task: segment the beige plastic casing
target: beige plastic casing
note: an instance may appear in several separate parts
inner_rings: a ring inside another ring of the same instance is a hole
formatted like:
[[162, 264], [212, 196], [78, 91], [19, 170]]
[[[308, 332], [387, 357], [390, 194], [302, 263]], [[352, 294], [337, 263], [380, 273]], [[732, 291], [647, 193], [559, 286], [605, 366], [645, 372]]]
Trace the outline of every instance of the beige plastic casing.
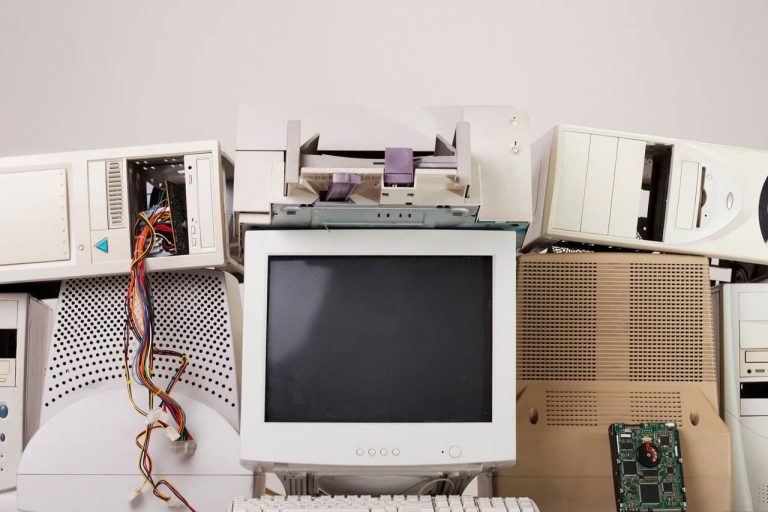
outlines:
[[544, 510], [607, 511], [616, 509], [608, 431], [609, 424], [618, 422], [633, 424], [650, 421], [674, 421], [679, 427], [689, 510], [716, 512], [729, 511], [731, 500], [731, 452], [729, 431], [719, 415], [714, 342], [707, 259], [697, 257], [620, 253], [585, 253], [577, 254], [533, 254], [520, 257], [518, 268], [517, 314], [517, 415], [518, 458], [515, 466], [494, 474], [494, 495], [528, 495]]
[[[409, 203], [415, 206], [479, 206], [477, 221], [530, 223], [532, 212], [530, 138], [528, 115], [525, 110], [507, 106], [428, 106], [416, 107], [373, 105], [244, 105], [238, 106], [238, 120], [234, 199], [234, 213], [244, 224], [272, 224], [272, 207], [283, 205], [311, 204], [318, 200], [318, 194], [309, 183], [324, 174], [327, 182], [331, 172], [349, 172], [365, 175], [379, 186], [351, 197], [353, 203], [374, 206]], [[417, 187], [413, 190], [415, 197], [384, 201], [380, 196], [382, 169], [323, 169], [301, 168], [302, 183], [291, 183], [286, 174], [286, 133], [289, 120], [301, 120], [301, 144], [316, 133], [320, 134], [320, 150], [380, 151], [387, 147], [410, 147], [417, 151], [433, 151], [437, 134], [450, 138], [460, 120], [469, 122], [471, 137], [471, 167], [472, 183], [467, 198], [456, 194], [448, 170], [417, 170]]]
[[0, 234], [6, 242], [0, 252], [0, 283], [48, 280], [125, 273], [129, 271], [131, 256], [131, 228], [135, 219], [130, 219], [131, 175], [127, 169], [128, 160], [175, 158], [185, 182], [189, 236], [189, 254], [147, 259], [147, 269], [153, 271], [225, 265], [228, 259], [228, 251], [225, 210], [223, 157], [217, 141], [194, 142], [0, 158]]
[[[525, 241], [526, 248], [539, 247], [563, 240], [645, 250], [698, 255], [764, 264], [768, 262], [768, 246], [761, 232], [758, 216], [761, 192], [768, 177], [768, 152], [617, 131], [562, 125], [555, 128], [546, 178], [540, 179], [536, 211]], [[640, 208], [648, 198], [641, 193], [647, 147], [671, 147], [669, 181], [666, 190], [663, 234], [658, 241], [638, 238], [636, 230]]]

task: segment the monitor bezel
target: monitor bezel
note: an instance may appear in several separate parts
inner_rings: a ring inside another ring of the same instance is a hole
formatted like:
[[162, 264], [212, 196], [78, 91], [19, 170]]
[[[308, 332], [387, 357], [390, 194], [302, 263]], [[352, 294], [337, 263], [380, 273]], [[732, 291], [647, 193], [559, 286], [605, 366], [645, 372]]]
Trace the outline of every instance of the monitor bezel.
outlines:
[[[247, 467], [270, 471], [276, 468], [316, 470], [324, 467], [347, 468], [446, 467], [489, 468], [512, 464], [516, 454], [515, 343], [516, 232], [511, 231], [437, 230], [273, 230], [246, 232], [245, 263], [241, 414], [241, 463]], [[491, 422], [409, 423], [294, 423], [265, 421], [265, 402], [268, 282], [269, 256], [490, 256], [492, 260], [492, 416]]]

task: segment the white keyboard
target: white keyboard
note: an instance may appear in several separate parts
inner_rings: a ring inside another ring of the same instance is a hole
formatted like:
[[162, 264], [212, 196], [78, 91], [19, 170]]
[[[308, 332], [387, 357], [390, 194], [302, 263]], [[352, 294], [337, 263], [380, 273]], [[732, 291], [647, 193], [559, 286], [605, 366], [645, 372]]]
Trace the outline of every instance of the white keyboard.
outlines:
[[477, 498], [469, 496], [410, 496], [383, 496], [379, 497], [363, 496], [268, 496], [250, 499], [236, 498], [233, 502], [229, 512], [403, 512], [540, 512], [535, 503], [530, 498]]

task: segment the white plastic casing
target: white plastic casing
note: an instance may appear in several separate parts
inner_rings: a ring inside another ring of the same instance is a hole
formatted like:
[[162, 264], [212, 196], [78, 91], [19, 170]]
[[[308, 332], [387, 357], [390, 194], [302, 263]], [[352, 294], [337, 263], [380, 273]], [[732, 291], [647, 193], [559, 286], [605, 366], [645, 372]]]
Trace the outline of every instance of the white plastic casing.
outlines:
[[[167, 505], [146, 490], [130, 504], [127, 497], [141, 484], [135, 435], [146, 426], [145, 419], [133, 409], [127, 395], [123, 362], [123, 341], [125, 322], [124, 299], [128, 283], [127, 275], [113, 275], [63, 281], [60, 291], [47, 359], [43, 358], [46, 371], [34, 379], [44, 390], [35, 410], [42, 423], [24, 450], [18, 472], [18, 503], [20, 510], [41, 511], [55, 510], [168, 511]], [[239, 382], [241, 331], [241, 295], [235, 277], [216, 270], [184, 270], [149, 274], [155, 308], [154, 337], [157, 346], [186, 354], [189, 366], [172, 393], [185, 410], [189, 428], [197, 444], [194, 454], [175, 454], [166, 434], [159, 431], [152, 437], [151, 450], [156, 474], [169, 478], [199, 511], [224, 510], [234, 496], [252, 495], [254, 475], [239, 464]], [[166, 388], [180, 364], [178, 357], [155, 356], [154, 378], [159, 387]], [[147, 391], [133, 382], [134, 399], [147, 409]], [[137, 343], [131, 339], [128, 357], [131, 361]]]
[[302, 142], [315, 134], [320, 134], [319, 150], [383, 151], [386, 147], [408, 147], [416, 151], [433, 152], [438, 133], [450, 141], [459, 121], [469, 122], [473, 176], [480, 177], [471, 185], [470, 194], [482, 198], [477, 220], [491, 222], [514, 222], [527, 227], [532, 215], [530, 135], [527, 111], [508, 106], [429, 106], [339, 105], [239, 105], [238, 110], [237, 143], [235, 174], [234, 211], [257, 225], [253, 218], [263, 217], [260, 223], [269, 224], [271, 205], [294, 202], [284, 196], [287, 121], [300, 120]]
[[[739, 261], [768, 263], [768, 248], [758, 218], [761, 194], [768, 177], [768, 152], [606, 130], [560, 125], [556, 130], [551, 152], [544, 196], [539, 198], [534, 220], [526, 239], [526, 247], [536, 247], [545, 239], [549, 242], [563, 240], [648, 250], [701, 255]], [[672, 148], [666, 199], [663, 234], [660, 241], [641, 239], [637, 236], [638, 212], [649, 197], [641, 192], [647, 146], [666, 145]]]
[[130, 218], [128, 160], [174, 157], [185, 180], [189, 234], [189, 255], [147, 259], [147, 270], [165, 270], [224, 265], [228, 257], [224, 195], [224, 174], [220, 149], [216, 141], [184, 143], [0, 158], [0, 235], [7, 242], [0, 253], [0, 283], [49, 280], [128, 272], [131, 256], [131, 228], [135, 220]]
[[[243, 393], [241, 416], [241, 463], [248, 467], [278, 471], [304, 470], [320, 473], [359, 471], [405, 471], [412, 474], [421, 470], [480, 470], [514, 463], [516, 451], [515, 368], [515, 233], [502, 231], [416, 230], [288, 230], [282, 231], [251, 231], [246, 233], [246, 274], [244, 298]], [[270, 255], [338, 255], [342, 256], [379, 255], [456, 255], [491, 256], [493, 260], [492, 303], [493, 307], [492, 354], [492, 422], [482, 423], [272, 423], [265, 421], [266, 346], [268, 261]]]
[[43, 303], [36, 300], [25, 294], [0, 294], [0, 329], [16, 330], [16, 358], [0, 359], [0, 407], [3, 411], [0, 415], [0, 491], [16, 487], [16, 476], [22, 453], [24, 447], [39, 425], [42, 388], [42, 376], [53, 317], [53, 312]]
[[764, 512], [768, 510], [768, 462], [765, 455], [768, 451], [768, 398], [741, 398], [742, 384], [761, 383], [768, 387], [768, 312], [768, 283], [724, 284], [722, 292], [723, 378], [725, 420], [731, 432], [733, 447], [733, 510]]

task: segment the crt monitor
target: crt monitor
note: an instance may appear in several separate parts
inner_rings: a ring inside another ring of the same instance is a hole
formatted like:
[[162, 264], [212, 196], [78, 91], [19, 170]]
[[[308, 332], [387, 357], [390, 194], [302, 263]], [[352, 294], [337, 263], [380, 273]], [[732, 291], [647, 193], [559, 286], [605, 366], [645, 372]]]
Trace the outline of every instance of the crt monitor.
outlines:
[[260, 470], [287, 471], [338, 468], [425, 468], [446, 467], [483, 470], [515, 462], [515, 232], [500, 231], [433, 230], [287, 230], [247, 232], [246, 237], [241, 461], [247, 466]]

